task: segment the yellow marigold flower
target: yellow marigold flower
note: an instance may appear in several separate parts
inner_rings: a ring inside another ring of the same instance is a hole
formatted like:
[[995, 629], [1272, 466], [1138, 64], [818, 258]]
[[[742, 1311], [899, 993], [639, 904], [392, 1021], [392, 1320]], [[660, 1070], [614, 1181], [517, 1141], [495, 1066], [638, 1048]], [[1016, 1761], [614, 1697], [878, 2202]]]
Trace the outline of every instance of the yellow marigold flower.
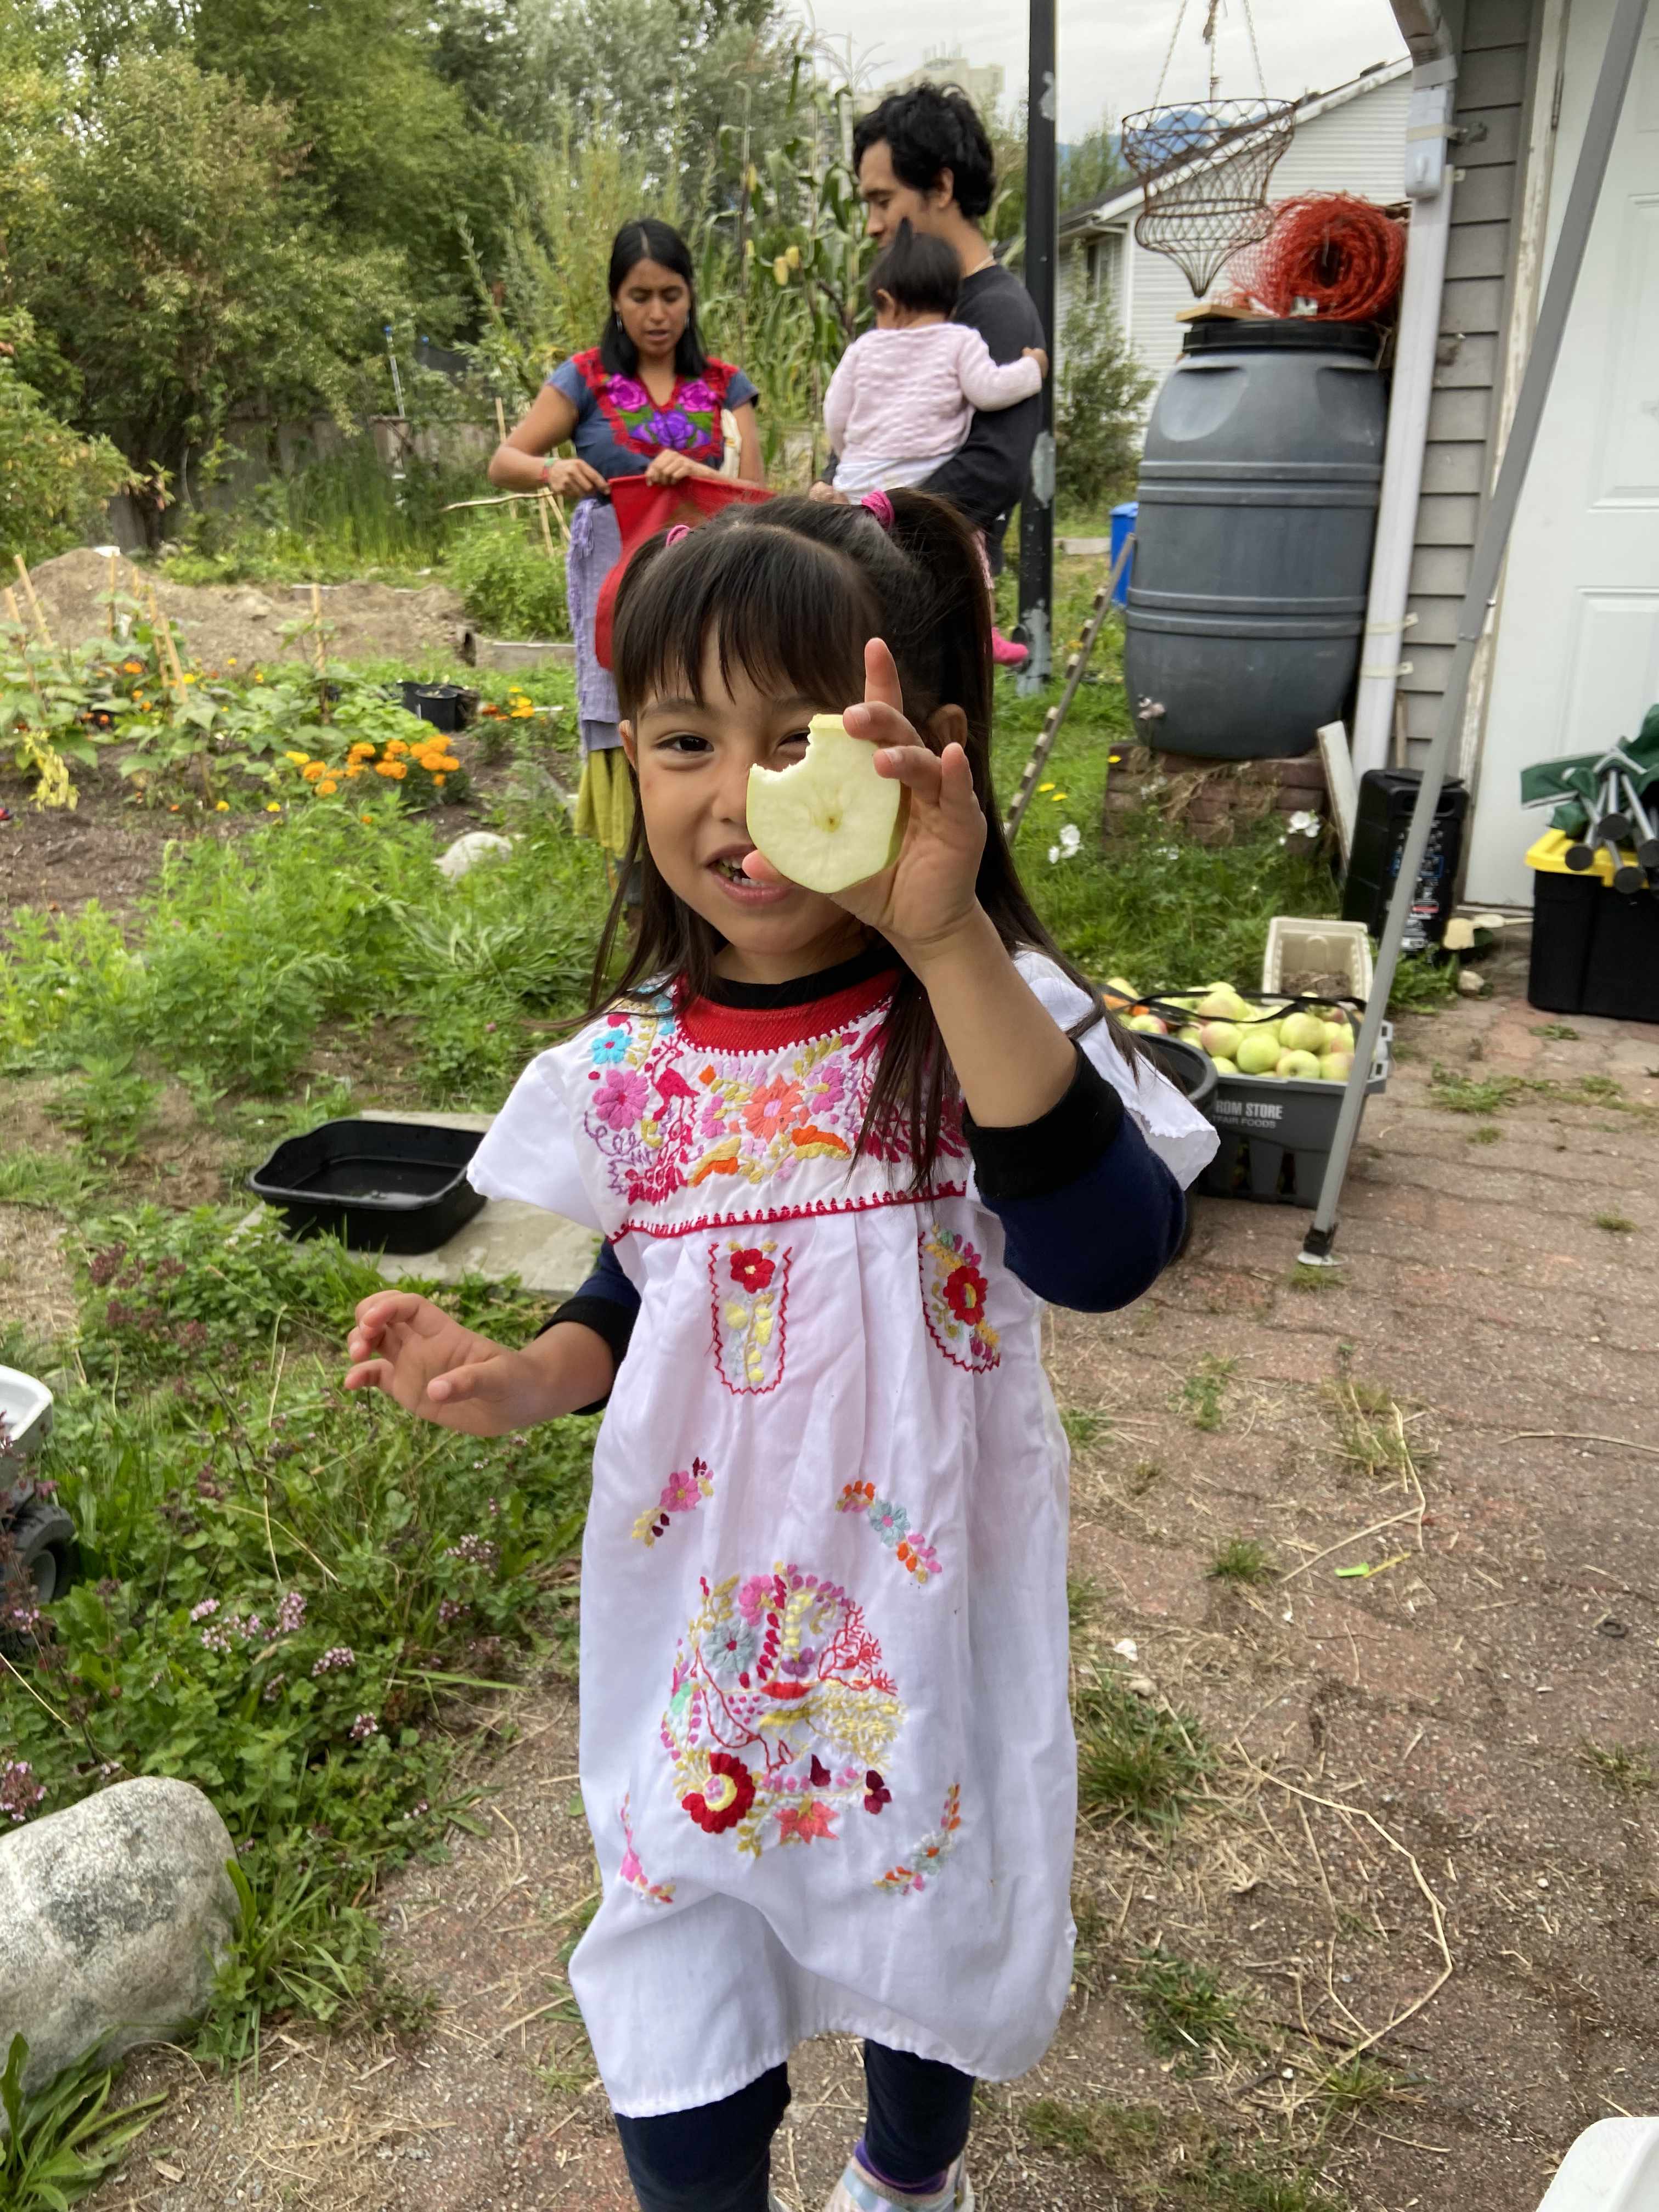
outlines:
[[137, 660], [130, 659], [123, 662], [122, 666], [124, 672], [133, 674], [143, 672], [143, 664]]
[[447, 780], [445, 775], [441, 773], [434, 773], [433, 780], [435, 786], [441, 788], [445, 785]]
[[384, 747], [386, 758], [397, 758], [409, 752], [410, 747], [401, 738], [393, 738]]
[[278, 813], [282, 811], [280, 804], [275, 801], [267, 803], [265, 811]]
[[333, 778], [326, 778], [318, 783], [317, 789], [321, 795], [333, 795], [338, 789], [337, 782]]
[[313, 760], [308, 763], [301, 772], [305, 781], [315, 784], [327, 774], [326, 765], [321, 762]]
[[303, 769], [307, 765], [310, 757], [300, 751], [289, 750], [285, 752], [284, 757], [288, 761], [297, 767]]
[[371, 757], [376, 749], [373, 741], [357, 741], [349, 748], [349, 757], [357, 759]]
[[372, 815], [368, 813], [364, 813], [360, 816], [360, 821], [366, 825], [371, 824], [373, 820]]
[[526, 719], [533, 716], [536, 711], [532, 704], [527, 702], [520, 705], [514, 706], [511, 711], [511, 719]]
[[198, 679], [197, 673], [188, 672], [181, 672], [181, 682], [185, 685], [195, 684]]
[[399, 781], [404, 780], [407, 774], [406, 764], [401, 761], [383, 761], [376, 765], [375, 772], [389, 779]]
[[458, 770], [461, 765], [456, 757], [444, 757], [439, 760], [437, 765], [441, 769], [449, 772]]
[[264, 681], [263, 674], [256, 670], [253, 676], [253, 683], [262, 684]]
[[216, 803], [216, 811], [228, 811], [228, 803], [222, 799]]

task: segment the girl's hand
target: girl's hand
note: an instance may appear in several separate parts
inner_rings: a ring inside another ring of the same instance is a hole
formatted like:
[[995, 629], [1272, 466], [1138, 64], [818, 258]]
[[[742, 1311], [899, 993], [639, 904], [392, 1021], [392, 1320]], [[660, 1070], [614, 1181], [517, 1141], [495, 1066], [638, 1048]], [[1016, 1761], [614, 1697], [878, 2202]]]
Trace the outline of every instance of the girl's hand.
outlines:
[[609, 488], [605, 478], [588, 463], [578, 458], [550, 460], [547, 465], [544, 480], [546, 489], [558, 496], [580, 498], [592, 495], [606, 495]]
[[[988, 832], [965, 751], [959, 743], [950, 743], [936, 756], [902, 714], [901, 685], [893, 657], [883, 641], [872, 638], [865, 647], [866, 699], [842, 715], [846, 731], [878, 746], [877, 773], [902, 783], [908, 794], [907, 819], [900, 855], [892, 867], [836, 896], [836, 902], [886, 937], [914, 968], [963, 929], [979, 913], [975, 883]], [[757, 880], [783, 880], [757, 853], [744, 865]]]
[[361, 1301], [347, 1348], [353, 1364], [343, 1379], [347, 1390], [380, 1389], [420, 1418], [471, 1435], [502, 1435], [546, 1417], [544, 1385], [524, 1355], [468, 1330], [430, 1301], [415, 1294], [386, 1291]]
[[1039, 367], [1041, 376], [1046, 380], [1048, 377], [1050, 364], [1047, 352], [1042, 348], [1027, 347], [1021, 349], [1023, 357], [1035, 360]]
[[664, 449], [653, 457], [645, 473], [647, 482], [656, 485], [667, 485], [715, 473], [677, 451]]

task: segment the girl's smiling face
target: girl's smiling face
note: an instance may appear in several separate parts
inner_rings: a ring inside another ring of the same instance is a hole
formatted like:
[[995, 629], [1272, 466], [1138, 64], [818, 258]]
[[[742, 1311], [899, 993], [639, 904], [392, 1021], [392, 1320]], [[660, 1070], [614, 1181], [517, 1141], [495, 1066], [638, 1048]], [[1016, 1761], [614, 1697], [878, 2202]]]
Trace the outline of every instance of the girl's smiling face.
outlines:
[[798, 886], [759, 884], [744, 875], [742, 863], [755, 848], [745, 823], [748, 781], [750, 768], [787, 769], [805, 757], [811, 714], [833, 710], [824, 701], [778, 694], [738, 666], [723, 675], [718, 650], [711, 642], [701, 674], [702, 702], [685, 691], [648, 699], [633, 720], [621, 724], [624, 744], [637, 774], [642, 823], [653, 863], [674, 896], [710, 923], [726, 942], [715, 966], [727, 980], [769, 983], [790, 981], [852, 956], [864, 942], [863, 925], [829, 897]]

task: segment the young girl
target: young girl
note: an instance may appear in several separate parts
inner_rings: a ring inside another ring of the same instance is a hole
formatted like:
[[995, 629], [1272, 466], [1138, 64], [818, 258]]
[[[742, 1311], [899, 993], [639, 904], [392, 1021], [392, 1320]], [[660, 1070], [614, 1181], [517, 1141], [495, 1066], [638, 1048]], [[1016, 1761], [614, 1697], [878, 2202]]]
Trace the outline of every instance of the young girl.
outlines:
[[837, 460], [834, 489], [854, 498], [873, 489], [920, 485], [964, 443], [974, 411], [1000, 411], [1036, 394], [1047, 373], [1047, 358], [1039, 349], [1024, 348], [1020, 359], [997, 366], [979, 331], [951, 320], [960, 289], [960, 264], [955, 249], [943, 239], [915, 232], [907, 222], [873, 267], [868, 283], [878, 325], [848, 346], [832, 375], [824, 402], [825, 427]]
[[[1069, 1986], [1075, 1760], [1067, 1704], [1066, 1445], [1040, 1364], [1041, 1300], [1104, 1310], [1143, 1292], [1177, 1246], [1188, 1182], [1216, 1140], [1175, 1090], [1126, 1050], [1093, 994], [1054, 951], [1014, 876], [991, 792], [988, 613], [973, 538], [942, 502], [905, 490], [861, 508], [783, 497], [636, 555], [618, 594], [614, 659], [642, 828], [643, 918], [620, 985], [578, 1036], [532, 1061], [474, 1158], [475, 1185], [580, 1220], [607, 1240], [597, 1273], [538, 1340], [517, 1351], [478, 1338], [418, 1297], [387, 1291], [359, 1307], [347, 1387], [378, 1387], [430, 1420], [496, 1435], [604, 1401], [583, 1563], [580, 1771], [605, 1894], [570, 1970], [644, 2212], [769, 2212], [769, 2144], [789, 2097], [785, 2063], [796, 2043], [831, 2030], [864, 2038], [869, 2109], [831, 2212], [971, 2206], [963, 2160], [975, 2079], [1018, 2076], [1043, 2055]], [[748, 770], [800, 759], [811, 713], [837, 709], [909, 796], [896, 865], [834, 900], [789, 884], [754, 852], [744, 825]]]

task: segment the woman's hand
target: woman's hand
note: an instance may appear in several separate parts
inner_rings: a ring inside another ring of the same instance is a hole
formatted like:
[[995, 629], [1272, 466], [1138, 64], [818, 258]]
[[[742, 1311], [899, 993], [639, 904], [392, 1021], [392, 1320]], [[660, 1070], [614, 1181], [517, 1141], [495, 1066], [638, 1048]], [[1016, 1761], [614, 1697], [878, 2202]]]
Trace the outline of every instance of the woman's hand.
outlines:
[[[975, 921], [979, 914], [975, 882], [988, 832], [965, 750], [959, 742], [948, 742], [936, 755], [904, 716], [898, 672], [884, 641], [872, 638], [865, 647], [866, 699], [842, 715], [847, 732], [877, 745], [877, 773], [902, 783], [908, 794], [908, 813], [899, 858], [890, 868], [836, 896], [837, 903], [890, 939], [914, 969]], [[784, 879], [757, 853], [745, 864], [746, 872], [762, 882]]]
[[548, 491], [562, 498], [580, 498], [593, 495], [604, 496], [608, 494], [609, 486], [605, 478], [588, 463], [577, 457], [561, 459], [556, 459], [547, 464], [544, 482]]
[[525, 1356], [467, 1329], [429, 1300], [415, 1294], [387, 1291], [361, 1301], [346, 1348], [353, 1364], [343, 1380], [347, 1390], [380, 1389], [410, 1412], [438, 1425], [474, 1435], [499, 1436], [549, 1417], [544, 1380]]
[[719, 473], [676, 451], [665, 448], [655, 454], [645, 472], [647, 482], [656, 485], [669, 485], [695, 477], [712, 477]]

